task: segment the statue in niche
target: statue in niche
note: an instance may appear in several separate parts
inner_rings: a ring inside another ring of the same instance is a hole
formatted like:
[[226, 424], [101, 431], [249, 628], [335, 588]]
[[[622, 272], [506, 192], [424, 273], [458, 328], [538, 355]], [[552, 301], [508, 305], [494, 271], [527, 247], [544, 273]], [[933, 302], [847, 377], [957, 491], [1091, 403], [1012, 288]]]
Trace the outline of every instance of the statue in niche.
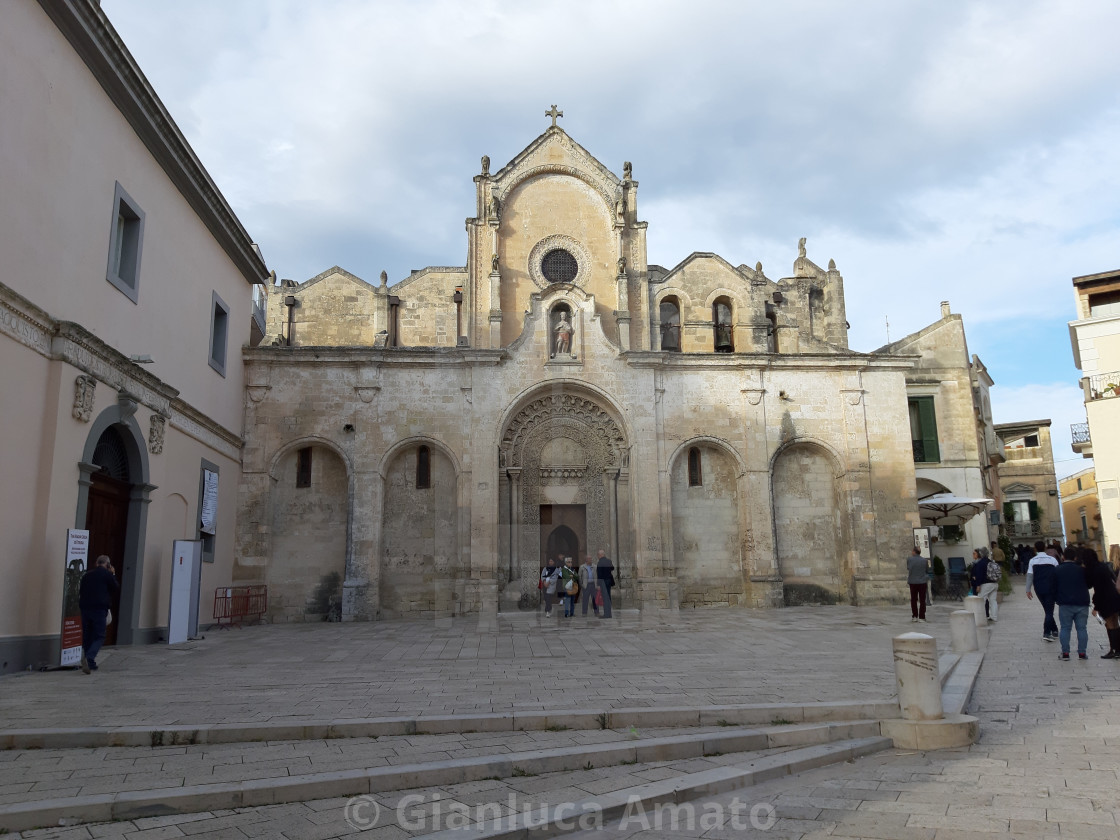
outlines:
[[552, 357], [562, 354], [570, 354], [571, 350], [571, 341], [574, 330], [572, 325], [568, 318], [569, 312], [564, 309], [559, 309], [557, 312], [558, 317], [553, 332], [555, 337]]
[[626, 263], [626, 258], [623, 256], [618, 259], [617, 263], [617, 267], [619, 276], [625, 275]]
[[616, 221], [622, 224], [625, 220], [625, 203], [624, 198], [620, 197], [616, 202], [615, 209]]
[[499, 257], [495, 252], [492, 256], [491, 263], [492, 273], [499, 273]]
[[500, 220], [500, 201], [497, 195], [492, 195], [488, 207], [488, 217], [494, 220]]
[[807, 257], [806, 243], [807, 241], [806, 237], [799, 238], [798, 249], [798, 256], [803, 259]]
[[632, 179], [632, 163], [629, 161], [624, 161], [623, 170], [623, 174], [624, 180], [628, 181]]
[[488, 176], [490, 167], [490, 159], [488, 155], [483, 155], [481, 159], [481, 174], [484, 176]]

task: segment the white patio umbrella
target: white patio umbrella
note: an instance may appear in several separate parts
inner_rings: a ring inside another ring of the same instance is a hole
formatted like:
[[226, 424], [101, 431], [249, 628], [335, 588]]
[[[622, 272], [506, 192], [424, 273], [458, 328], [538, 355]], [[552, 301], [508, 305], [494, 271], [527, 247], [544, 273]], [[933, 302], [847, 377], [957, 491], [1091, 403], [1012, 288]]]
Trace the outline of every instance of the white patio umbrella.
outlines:
[[985, 498], [967, 498], [948, 493], [938, 493], [919, 500], [920, 520], [925, 524], [941, 526], [948, 525], [962, 525], [989, 506], [993, 504], [993, 500]]

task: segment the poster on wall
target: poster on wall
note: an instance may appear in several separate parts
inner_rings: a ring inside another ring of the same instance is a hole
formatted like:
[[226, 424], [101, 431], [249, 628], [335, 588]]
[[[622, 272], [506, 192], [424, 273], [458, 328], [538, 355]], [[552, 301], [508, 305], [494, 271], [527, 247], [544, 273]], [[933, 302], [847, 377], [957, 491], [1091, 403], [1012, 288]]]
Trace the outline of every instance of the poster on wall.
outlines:
[[931, 560], [930, 543], [930, 530], [927, 526], [913, 529], [914, 541], [914, 545], [919, 549], [921, 556], [927, 560]]
[[79, 592], [81, 579], [86, 569], [88, 554], [89, 530], [67, 529], [64, 575], [64, 592], [62, 613], [60, 666], [72, 666], [80, 664], [82, 653], [82, 625], [79, 604]]
[[217, 513], [218, 495], [218, 473], [210, 470], [203, 470], [203, 493], [200, 517], [200, 532], [210, 535], [215, 535]]

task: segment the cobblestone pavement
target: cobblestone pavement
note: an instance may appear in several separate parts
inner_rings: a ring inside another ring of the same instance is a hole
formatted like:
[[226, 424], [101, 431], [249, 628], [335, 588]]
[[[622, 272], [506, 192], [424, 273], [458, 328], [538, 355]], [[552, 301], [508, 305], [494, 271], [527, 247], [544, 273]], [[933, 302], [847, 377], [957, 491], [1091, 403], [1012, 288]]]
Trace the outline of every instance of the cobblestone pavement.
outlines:
[[[647, 815], [651, 829], [631, 820], [625, 830], [584, 832], [573, 837], [609, 839], [632, 837], [764, 838], [768, 840], [815, 840], [826, 837], [879, 838], [886, 840], [971, 840], [991, 836], [1091, 840], [1120, 838], [1120, 661], [1100, 660], [1108, 645], [1104, 630], [1091, 619], [1089, 661], [1058, 661], [1058, 645], [1041, 641], [1041, 608], [1018, 593], [1002, 607], [968, 711], [981, 719], [981, 742], [967, 749], [917, 753], [894, 750], [737, 792], [747, 806], [741, 832], [726, 824], [716, 829], [657, 831], [653, 813]], [[711, 803], [729, 810], [734, 794], [715, 798]], [[758, 826], [751, 825], [749, 806], [759, 805]]]
[[[893, 750], [695, 803], [696, 818], [720, 808], [726, 817], [737, 795], [746, 830], [730, 825], [668, 825], [668, 815], [634, 814], [627, 827], [582, 833], [581, 838], [736, 837], [801, 840], [826, 837], [953, 840], [991, 835], [1019, 838], [1115, 838], [1120, 835], [1120, 663], [1099, 660], [1104, 632], [1092, 622], [1089, 662], [1058, 662], [1056, 645], [1040, 641], [1041, 611], [1018, 595], [1003, 605], [969, 710], [981, 718], [981, 742], [968, 749], [923, 753]], [[662, 668], [682, 666], [685, 674], [672, 673], [671, 690], [616, 698], [627, 705], [856, 699], [889, 693], [889, 636], [913, 629], [903, 609], [806, 608], [769, 614], [705, 613], [684, 616], [675, 628], [658, 631], [621, 628], [587, 634], [613, 633], [608, 665], [624, 669], [630, 690], [640, 691], [639, 670], [626, 667], [626, 657], [641, 655], [656, 686]], [[358, 832], [363, 817], [339, 799], [27, 832], [16, 838], [69, 838], [120, 837], [131, 839], [284, 837], [293, 840], [325, 840], [338, 837], [402, 838], [434, 830], [430, 819], [419, 828], [397, 824], [395, 808], [412, 795], [410, 814], [454, 801], [470, 806], [517, 797], [515, 808], [582, 799], [714, 763], [735, 763], [730, 755], [659, 766], [617, 767], [474, 783], [378, 796], [381, 818], [374, 827]], [[134, 650], [107, 660], [105, 673], [88, 678], [72, 674], [29, 675], [0, 684], [4, 705], [12, 702], [6, 690], [16, 682], [63, 679], [81, 686], [114, 671], [137, 678], [137, 669], [162, 683], [174, 677], [161, 671], [151, 649], [142, 649], [139, 664]], [[592, 683], [611, 668], [591, 672], [566, 671], [561, 690], [569, 707], [615, 695], [598, 693]], [[524, 641], [529, 647], [557, 637], [569, 656], [580, 656], [579, 629], [528, 628]], [[233, 668], [252, 630], [226, 636], [208, 661]], [[936, 605], [925, 629], [945, 641], [950, 605]], [[511, 708], [509, 697], [461, 709], [449, 704], [450, 693], [437, 692], [440, 711]], [[525, 690], [544, 672], [534, 670], [535, 657], [505, 663], [515, 672], [532, 671], [517, 682]], [[799, 644], [806, 654], [800, 670], [779, 663], [772, 675], [767, 655], [796, 656]], [[735, 680], [754, 673], [750, 684], [766, 691], [765, 697], [734, 690]], [[431, 629], [412, 641], [419, 647], [449, 641]], [[158, 717], [158, 701], [149, 687], [145, 711]], [[546, 691], [526, 700], [516, 701], [548, 704], [553, 699]], [[293, 671], [298, 690], [311, 690], [310, 682]], [[393, 660], [383, 652], [362, 665]], [[716, 676], [715, 687], [689, 683]], [[270, 704], [280, 687], [261, 693]], [[408, 647], [407, 632], [397, 643]]]
[[[911, 628], [908, 606], [860, 608], [839, 606], [767, 610], [704, 610], [683, 612], [669, 624], [642, 625], [636, 613], [622, 613], [621, 619], [540, 619], [533, 613], [500, 619], [497, 631], [480, 630], [473, 619], [342, 624], [283, 625], [205, 632], [205, 639], [176, 646], [121, 647], [101, 656], [102, 669], [88, 677], [75, 670], [21, 674], [0, 678], [0, 718], [3, 728], [266, 722], [353, 719], [385, 716], [570, 709], [880, 699], [893, 694], [891, 636]], [[949, 605], [938, 605], [927, 628], [947, 647]]]

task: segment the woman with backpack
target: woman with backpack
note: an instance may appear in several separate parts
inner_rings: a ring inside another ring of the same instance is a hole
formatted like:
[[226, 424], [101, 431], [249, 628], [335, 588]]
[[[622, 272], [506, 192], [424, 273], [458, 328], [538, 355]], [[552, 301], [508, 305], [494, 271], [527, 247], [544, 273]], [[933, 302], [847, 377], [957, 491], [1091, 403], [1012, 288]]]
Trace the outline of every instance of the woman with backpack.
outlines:
[[993, 560], [989, 556], [987, 548], [982, 547], [973, 551], [976, 562], [973, 567], [972, 580], [976, 594], [985, 599], [986, 612], [989, 621], [996, 622], [998, 618], [998, 604], [997, 600], [998, 586], [1002, 576], [1002, 568]]

